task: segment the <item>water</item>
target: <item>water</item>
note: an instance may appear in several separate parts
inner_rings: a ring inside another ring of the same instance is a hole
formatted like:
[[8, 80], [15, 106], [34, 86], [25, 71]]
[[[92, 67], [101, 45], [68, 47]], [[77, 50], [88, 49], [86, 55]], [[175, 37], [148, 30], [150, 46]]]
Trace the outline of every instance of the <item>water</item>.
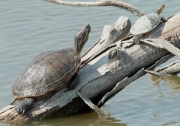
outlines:
[[[133, 24], [138, 17], [131, 13], [121, 9], [113, 7], [73, 7], [57, 5], [40, 0], [0, 0], [0, 79], [0, 108], [1, 108], [7, 105], [13, 100], [13, 96], [11, 94], [11, 84], [17, 77], [25, 67], [28, 62], [36, 55], [44, 51], [72, 46], [74, 34], [87, 23], [91, 24], [92, 30], [89, 39], [83, 50], [84, 53], [95, 42], [96, 42], [100, 36], [104, 25], [111, 25], [121, 16], [128, 16]], [[55, 118], [47, 120], [37, 121], [31, 123], [28, 125], [50, 125], [54, 126], [59, 125], [64, 125], [68, 126], [73, 125], [82, 126], [86, 125], [91, 126], [101, 125], [105, 126], [116, 125], [120, 126], [129, 125], [143, 125], [180, 125], [179, 117], [180, 110], [179, 106], [180, 96], [180, 90], [179, 77], [165, 78], [150, 80], [150, 76], [146, 75], [132, 83], [105, 104], [110, 112], [112, 118], [105, 120], [100, 119], [95, 113], [91, 113], [67, 117], [61, 118]], [[166, 17], [172, 16], [180, 11], [179, 6], [179, 0], [175, 0], [171, 1], [167, 0], [153, 0], [149, 1], [139, 0], [126, 0], [126, 2], [130, 3], [138, 7], [147, 13], [154, 12], [160, 5], [165, 4], [166, 6], [165, 10], [160, 14]], [[176, 56], [165, 64], [168, 64], [178, 59]], [[1, 126], [6, 124], [0, 124]]]

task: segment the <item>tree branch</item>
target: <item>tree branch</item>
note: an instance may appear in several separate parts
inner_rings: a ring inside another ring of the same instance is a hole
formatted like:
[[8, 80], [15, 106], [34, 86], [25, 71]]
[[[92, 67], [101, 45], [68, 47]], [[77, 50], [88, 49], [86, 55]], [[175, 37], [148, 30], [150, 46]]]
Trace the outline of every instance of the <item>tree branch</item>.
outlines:
[[164, 76], [175, 75], [179, 73], [180, 73], [180, 60], [176, 61], [162, 68], [157, 69], [148, 71], [148, 69], [146, 72], [153, 75], [158, 76]]
[[137, 7], [134, 6], [130, 4], [126, 3], [122, 1], [114, 0], [103, 0], [95, 2], [74, 2], [70, 1], [54, 0], [46, 0], [44, 1], [51, 2], [57, 4], [65, 5], [70, 6], [86, 6], [84, 7], [93, 6], [112, 6], [119, 7], [126, 10], [131, 11], [131, 12], [137, 14], [135, 15], [141, 16], [145, 15], [145, 12], [144, 12]]
[[[146, 43], [134, 44], [126, 48], [122, 48], [119, 46], [119, 42], [115, 43], [109, 48], [105, 50], [99, 55], [86, 64], [85, 66], [81, 68], [79, 72], [80, 80], [76, 87], [72, 90], [68, 90], [64, 88], [51, 96], [46, 97], [38, 99], [33, 105], [31, 109], [26, 113], [22, 115], [18, 115], [13, 108], [13, 105], [10, 105], [0, 110], [0, 120], [3, 122], [8, 122], [30, 120], [44, 118], [48, 118], [52, 116], [61, 115], [63, 116], [75, 113], [84, 110], [85, 103], [82, 100], [78, 95], [77, 92], [79, 92], [85, 96], [89, 99], [95, 104], [109, 91], [113, 89], [118, 83], [118, 91], [126, 85], [121, 86], [118, 82], [126, 78], [132, 79], [127, 81], [133, 81], [138, 78], [143, 75], [140, 71], [140, 76], [139, 75], [132, 78], [135, 75], [141, 70], [148, 68], [152, 66], [163, 57], [170, 54], [169, 52], [163, 49], [156, 48]], [[180, 39], [177, 38], [180, 36], [180, 13], [175, 15], [171, 18], [165, 23], [163, 22], [155, 29], [143, 38], [160, 38], [168, 40], [173, 44], [179, 48], [180, 46]], [[120, 34], [116, 32], [124, 32], [122, 31], [115, 30], [114, 31], [106, 34]], [[162, 63], [173, 56], [171, 56], [161, 62], [158, 62], [157, 66]], [[110, 44], [112, 42], [106, 42]], [[123, 20], [126, 22], [128, 20]], [[120, 24], [116, 26], [121, 26]], [[98, 52], [97, 50], [93, 52]], [[93, 47], [91, 50], [93, 51]], [[117, 92], [117, 90], [113, 91]]]

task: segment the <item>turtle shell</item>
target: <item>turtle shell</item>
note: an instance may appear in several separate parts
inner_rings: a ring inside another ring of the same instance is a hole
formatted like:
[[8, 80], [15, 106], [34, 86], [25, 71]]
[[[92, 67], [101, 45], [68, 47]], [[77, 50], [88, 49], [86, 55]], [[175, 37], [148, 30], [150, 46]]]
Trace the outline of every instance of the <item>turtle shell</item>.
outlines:
[[146, 33], [152, 30], [157, 27], [157, 26], [159, 23], [161, 19], [161, 17], [156, 13], [150, 13], [152, 14], [148, 14], [143, 16], [138, 19], [130, 30], [130, 32], [134, 35], [136, 35]]
[[27, 67], [23, 73], [16, 79], [12, 85], [12, 91], [13, 95], [17, 98], [30, 97], [39, 97], [47, 94], [58, 89], [65, 87], [75, 73], [79, 70], [80, 62], [80, 56], [74, 49], [70, 48], [69, 48], [67, 49], [66, 49], [51, 51], [41, 53], [32, 60]]

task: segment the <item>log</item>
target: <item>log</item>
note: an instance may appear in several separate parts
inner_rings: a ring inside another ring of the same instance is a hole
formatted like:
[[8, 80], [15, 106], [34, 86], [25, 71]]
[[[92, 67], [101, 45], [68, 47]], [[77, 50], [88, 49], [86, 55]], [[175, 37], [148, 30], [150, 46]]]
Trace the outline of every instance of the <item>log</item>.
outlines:
[[162, 68], [157, 69], [153, 70], [146, 70], [146, 72], [155, 76], [162, 77], [160, 76], [165, 76], [178, 75], [176, 74], [180, 73], [180, 60], [179, 60], [177, 61], [176, 61]]
[[[156, 48], [150, 45], [145, 43], [141, 43], [138, 45], [133, 44], [133, 45], [127, 47], [121, 48], [119, 40], [115, 43], [107, 42], [107, 44], [113, 44], [111, 45], [106, 45], [107, 48], [103, 49], [101, 52], [95, 51], [93, 47], [91, 52], [99, 52], [98, 54], [91, 54], [90, 57], [94, 55], [94, 58], [85, 63], [81, 68], [79, 72], [80, 80], [78, 84], [74, 90], [68, 90], [65, 88], [57, 92], [51, 96], [46, 97], [38, 100], [33, 106], [30, 111], [22, 115], [18, 115], [13, 109], [13, 105], [9, 105], [4, 108], [0, 110], [0, 118], [1, 122], [16, 122], [48, 118], [54, 116], [60, 115], [62, 116], [77, 113], [84, 110], [85, 104], [82, 99], [78, 96], [77, 92], [79, 92], [91, 100], [96, 105], [102, 97], [109, 91], [110, 91], [115, 87], [117, 83], [126, 78], [127, 79], [133, 77], [132, 81], [136, 79], [145, 74], [145, 72], [136, 76], [139, 71], [147, 68], [152, 69], [154, 65], [157, 66], [169, 59], [173, 56], [168, 54], [170, 53], [163, 49]], [[165, 39], [169, 41], [176, 46], [180, 48], [179, 34], [180, 36], [180, 13], [175, 15], [171, 18], [165, 23], [163, 22], [155, 29], [148, 35], [142, 39], [151, 38], [161, 38]], [[118, 34], [116, 29], [115, 32], [107, 33], [105, 34]], [[88, 55], [88, 51], [84, 56]], [[126, 85], [122, 86], [123, 89]], [[157, 63], [156, 65], [157, 61], [162, 61]], [[120, 37], [118, 35], [117, 39]], [[119, 32], [123, 32], [123, 30]], [[165, 59], [162, 57], [166, 57]]]
[[[1, 122], [5, 122], [10, 123], [8, 122], [26, 121], [35, 119], [48, 118], [52, 116], [61, 115], [63, 115], [75, 113], [79, 110], [77, 109], [83, 106], [84, 106], [84, 102], [79, 98], [76, 97], [78, 96], [76, 92], [78, 91], [85, 86], [88, 81], [92, 80], [101, 76], [97, 71], [96, 68], [99, 66], [93, 68], [91, 72], [92, 73], [86, 72], [91, 68], [87, 65], [80, 69], [79, 73], [80, 77], [80, 81], [78, 85], [74, 90], [67, 91], [67, 89], [65, 88], [56, 93], [52, 96], [48, 96], [51, 98], [47, 98], [47, 97], [42, 99], [37, 102], [36, 103], [29, 112], [23, 115], [19, 115], [14, 111], [13, 106], [14, 105], [9, 105], [6, 107], [0, 110], [0, 118]], [[105, 26], [104, 31], [102, 37], [98, 40], [103, 40], [103, 42], [101, 41], [97, 41], [100, 42], [104, 46], [103, 49], [112, 43], [115, 39], [119, 38], [120, 39], [126, 36], [129, 31], [131, 25], [129, 19], [126, 17], [120, 17], [114, 25], [110, 26]], [[100, 49], [96, 46], [92, 46], [97, 50], [94, 52], [98, 53]], [[91, 54], [93, 54], [91, 50], [87, 51]], [[111, 32], [114, 31], [116, 32]], [[110, 41], [105, 41], [108, 40]], [[72, 103], [70, 102], [73, 101]]]
[[96, 57], [97, 57], [98, 53], [100, 56], [101, 52], [102, 52], [117, 41], [123, 38], [128, 34], [131, 27], [131, 23], [128, 18], [129, 17], [122, 16], [112, 25], [108, 25], [104, 26], [104, 28], [101, 36], [99, 40], [82, 56], [81, 62], [82, 66], [88, 62]]

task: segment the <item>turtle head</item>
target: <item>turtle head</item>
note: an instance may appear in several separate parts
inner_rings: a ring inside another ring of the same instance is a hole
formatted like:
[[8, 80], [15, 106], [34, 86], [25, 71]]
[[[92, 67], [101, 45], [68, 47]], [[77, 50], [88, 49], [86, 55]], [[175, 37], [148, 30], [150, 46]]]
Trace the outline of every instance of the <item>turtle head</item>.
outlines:
[[157, 14], [160, 14], [163, 10], [165, 6], [164, 4], [160, 6], [156, 11]]
[[74, 39], [74, 49], [80, 54], [82, 50], [82, 49], [87, 41], [88, 39], [89, 34], [91, 30], [91, 28], [89, 24], [85, 26], [82, 30], [78, 31], [79, 32], [75, 34]]

